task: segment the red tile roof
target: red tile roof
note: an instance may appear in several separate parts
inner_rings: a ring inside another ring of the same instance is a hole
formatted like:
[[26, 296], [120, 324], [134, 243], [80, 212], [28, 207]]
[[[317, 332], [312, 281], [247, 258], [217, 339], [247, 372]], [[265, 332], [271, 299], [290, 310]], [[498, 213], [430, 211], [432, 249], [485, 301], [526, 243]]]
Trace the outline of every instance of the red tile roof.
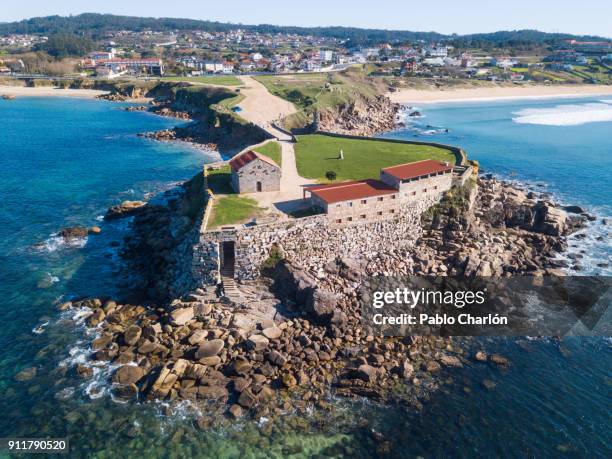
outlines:
[[446, 163], [429, 159], [395, 166], [382, 169], [382, 171], [387, 173], [400, 180], [404, 180], [430, 174], [440, 172], [452, 170], [453, 166], [449, 163]]
[[236, 171], [242, 168], [242, 167], [256, 159], [259, 159], [278, 168], [278, 164], [268, 157], [255, 151], [250, 150], [233, 158], [229, 163], [232, 170]]
[[353, 181], [327, 185], [316, 185], [305, 188], [306, 190], [317, 196], [328, 204], [339, 202], [366, 198], [397, 193], [397, 189], [388, 185], [381, 181], [372, 179], [367, 180]]

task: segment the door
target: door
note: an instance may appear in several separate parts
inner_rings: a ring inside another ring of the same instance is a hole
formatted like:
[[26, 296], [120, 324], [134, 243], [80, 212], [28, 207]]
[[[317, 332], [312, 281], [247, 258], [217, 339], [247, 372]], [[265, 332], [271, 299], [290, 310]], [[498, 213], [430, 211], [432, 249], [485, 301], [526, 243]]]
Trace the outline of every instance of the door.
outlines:
[[257, 192], [261, 192], [262, 190], [262, 183], [261, 181], [257, 181], [256, 184], [256, 190]]

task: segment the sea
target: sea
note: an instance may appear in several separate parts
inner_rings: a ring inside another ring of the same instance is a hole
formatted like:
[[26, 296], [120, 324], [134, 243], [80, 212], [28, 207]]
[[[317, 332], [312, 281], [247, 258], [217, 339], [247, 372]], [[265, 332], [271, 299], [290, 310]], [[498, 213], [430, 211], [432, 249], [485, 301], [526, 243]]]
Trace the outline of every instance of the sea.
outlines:
[[[0, 353], [0, 437], [27, 437], [68, 438], [71, 457], [278, 457], [380, 457], [612, 457], [611, 387], [612, 341], [608, 338], [580, 337], [563, 339], [507, 338], [469, 340], [459, 343], [469, 353], [482, 349], [503, 354], [511, 360], [507, 369], [476, 363], [441, 372], [436, 388], [416, 406], [383, 405], [364, 399], [342, 400], [329, 395], [331, 411], [315, 408], [299, 413], [290, 411], [275, 417], [222, 422], [214, 426], [198, 425], [195, 408], [148, 401], [123, 403], [113, 399], [108, 386], [109, 370], [97, 368], [91, 381], [78, 378], [74, 365], [87, 359], [90, 336], [78, 317], [56, 309], [63, 300], [87, 295], [121, 296], [129, 287], [122, 275], [119, 251], [130, 221], [103, 221], [106, 208], [125, 200], [146, 199], [161, 195], [196, 174], [204, 164], [219, 159], [218, 153], [199, 150], [184, 144], [159, 143], [136, 134], [175, 126], [177, 121], [147, 113], [124, 111], [126, 104], [94, 100], [22, 97], [0, 103]], [[597, 218], [581, 236], [571, 238], [567, 258], [575, 273], [609, 275], [612, 260], [609, 227], [612, 216], [612, 100], [589, 98], [457, 103], [405, 108], [405, 127], [384, 136], [433, 141], [462, 146], [484, 171], [549, 194], [562, 202], [580, 205]], [[62, 228], [75, 225], [100, 226], [102, 233], [67, 243], [56, 235]], [[28, 378], [15, 378], [23, 369], [32, 369]]]

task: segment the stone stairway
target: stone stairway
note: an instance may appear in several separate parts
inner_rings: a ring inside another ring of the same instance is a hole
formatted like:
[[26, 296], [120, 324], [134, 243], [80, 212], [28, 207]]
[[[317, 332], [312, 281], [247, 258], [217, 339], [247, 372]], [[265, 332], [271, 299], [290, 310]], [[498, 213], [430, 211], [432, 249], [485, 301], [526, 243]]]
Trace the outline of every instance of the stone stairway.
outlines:
[[234, 271], [232, 267], [225, 267], [220, 269], [221, 280], [223, 285], [226, 298], [235, 303], [241, 303], [243, 300], [242, 294], [238, 288], [234, 279]]

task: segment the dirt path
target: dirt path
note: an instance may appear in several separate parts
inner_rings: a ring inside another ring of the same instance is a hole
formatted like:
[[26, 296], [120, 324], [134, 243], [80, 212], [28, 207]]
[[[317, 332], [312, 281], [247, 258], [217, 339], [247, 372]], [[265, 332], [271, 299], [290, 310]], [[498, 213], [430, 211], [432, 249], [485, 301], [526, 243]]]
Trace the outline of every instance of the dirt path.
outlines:
[[239, 91], [246, 97], [239, 105], [241, 109], [240, 116], [258, 125], [277, 137], [283, 139], [287, 137], [271, 126], [272, 122], [296, 112], [297, 110], [293, 104], [268, 92], [264, 85], [260, 83], [250, 76], [238, 76], [244, 85]]

